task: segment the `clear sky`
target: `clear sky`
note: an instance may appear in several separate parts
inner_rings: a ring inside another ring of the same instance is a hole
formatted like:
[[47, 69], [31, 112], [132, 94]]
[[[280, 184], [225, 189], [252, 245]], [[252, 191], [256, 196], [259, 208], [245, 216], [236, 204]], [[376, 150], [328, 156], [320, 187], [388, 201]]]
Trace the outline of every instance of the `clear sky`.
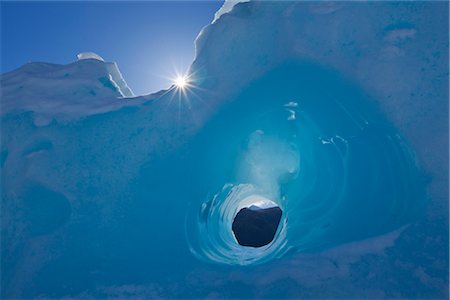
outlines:
[[194, 40], [201, 29], [212, 21], [214, 14], [224, 1], [175, 1], [113, 2], [1, 2], [1, 73], [10, 71], [28, 62], [37, 61], [65, 64], [76, 60], [76, 55], [81, 52], [94, 51], [108, 61], [116, 61], [126, 81], [136, 94], [146, 94], [168, 87], [171, 83], [166, 77], [172, 76], [176, 70], [184, 73], [194, 58]]

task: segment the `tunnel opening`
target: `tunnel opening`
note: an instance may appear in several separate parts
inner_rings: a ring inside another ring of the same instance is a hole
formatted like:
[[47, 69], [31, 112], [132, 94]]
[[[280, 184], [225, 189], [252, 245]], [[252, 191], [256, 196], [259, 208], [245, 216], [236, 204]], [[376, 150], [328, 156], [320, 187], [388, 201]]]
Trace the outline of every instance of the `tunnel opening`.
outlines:
[[232, 225], [232, 231], [238, 243], [242, 246], [258, 248], [269, 244], [273, 241], [281, 219], [282, 211], [279, 206], [266, 207], [262, 207], [255, 205], [251, 205], [251, 206], [243, 208], [238, 212], [234, 218]]

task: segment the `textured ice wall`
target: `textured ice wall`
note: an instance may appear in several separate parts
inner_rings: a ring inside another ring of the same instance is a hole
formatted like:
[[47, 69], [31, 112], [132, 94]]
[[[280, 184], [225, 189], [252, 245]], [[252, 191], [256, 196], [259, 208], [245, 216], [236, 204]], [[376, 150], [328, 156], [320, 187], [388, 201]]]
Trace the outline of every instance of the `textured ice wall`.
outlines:
[[115, 63], [110, 63], [88, 57], [71, 64], [63, 65], [36, 62], [27, 64], [16, 70], [2, 75], [2, 115], [18, 111], [33, 112], [35, 123], [41, 125], [48, 124], [53, 119], [66, 120], [76, 119], [84, 116], [106, 112], [119, 108], [128, 104], [118, 99], [125, 96], [129, 97], [134, 95], [123, 79]]
[[[443, 2], [372, 2], [366, 3], [251, 2], [237, 4], [231, 12], [223, 15], [201, 33], [197, 41], [197, 57], [191, 68], [194, 88], [186, 97], [173, 88], [154, 95], [127, 100], [105, 80], [98, 80], [111, 74], [102, 62], [87, 60], [64, 66], [33, 64], [2, 76], [2, 296], [19, 298], [44, 297], [145, 297], [149, 298], [250, 297], [347, 297], [447, 298], [448, 294], [448, 102], [448, 4]], [[192, 157], [191, 137], [228, 102], [239, 99], [238, 94], [251, 82], [278, 66], [288, 58], [298, 58], [330, 68], [361, 88], [395, 125], [417, 155], [419, 163], [429, 175], [428, 191], [429, 203], [424, 217], [417, 222], [382, 236], [335, 247], [324, 252], [290, 254], [262, 265], [250, 267], [212, 265], [196, 258], [187, 246], [185, 213], [201, 200], [192, 198], [192, 184], [198, 184], [197, 180], [186, 174], [201, 174], [195, 163], [189, 165], [186, 160]]]

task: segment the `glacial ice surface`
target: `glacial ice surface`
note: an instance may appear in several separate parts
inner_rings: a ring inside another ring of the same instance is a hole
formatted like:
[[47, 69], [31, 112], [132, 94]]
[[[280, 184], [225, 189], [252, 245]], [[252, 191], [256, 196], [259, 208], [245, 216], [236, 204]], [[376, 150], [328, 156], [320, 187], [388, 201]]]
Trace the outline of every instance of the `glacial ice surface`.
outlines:
[[[2, 298], [122, 298], [126, 297], [165, 298], [333, 298], [448, 298], [448, 2], [284, 2], [251, 1], [237, 4], [230, 2], [199, 35], [196, 41], [196, 57], [189, 70], [190, 88], [183, 92], [174, 86], [149, 96], [134, 96], [114, 63], [105, 62], [90, 54], [67, 66], [34, 62], [1, 76], [1, 140], [2, 191], [1, 246]], [[271, 207], [273, 202], [284, 211], [273, 242], [261, 248], [241, 247], [230, 230], [237, 211], [257, 204]]]

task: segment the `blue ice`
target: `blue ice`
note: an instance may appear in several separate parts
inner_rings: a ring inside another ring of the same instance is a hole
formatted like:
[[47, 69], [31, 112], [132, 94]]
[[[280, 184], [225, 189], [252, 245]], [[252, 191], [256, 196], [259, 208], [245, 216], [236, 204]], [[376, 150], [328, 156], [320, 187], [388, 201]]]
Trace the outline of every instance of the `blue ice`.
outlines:
[[[115, 64], [103, 62], [97, 54], [82, 54], [82, 60], [64, 66], [34, 62], [2, 76], [1, 160], [2, 164], [2, 265], [2, 298], [370, 298], [448, 298], [448, 80], [448, 39], [448, 14], [448, 4], [413, 2], [328, 3], [252, 1], [241, 3], [206, 27], [197, 38], [197, 56], [190, 69], [190, 88], [183, 92], [175, 86], [151, 95], [134, 97]], [[283, 213], [273, 241], [260, 248], [239, 245], [231, 229], [234, 216], [243, 208], [255, 206], [263, 208], [279, 206]]]

